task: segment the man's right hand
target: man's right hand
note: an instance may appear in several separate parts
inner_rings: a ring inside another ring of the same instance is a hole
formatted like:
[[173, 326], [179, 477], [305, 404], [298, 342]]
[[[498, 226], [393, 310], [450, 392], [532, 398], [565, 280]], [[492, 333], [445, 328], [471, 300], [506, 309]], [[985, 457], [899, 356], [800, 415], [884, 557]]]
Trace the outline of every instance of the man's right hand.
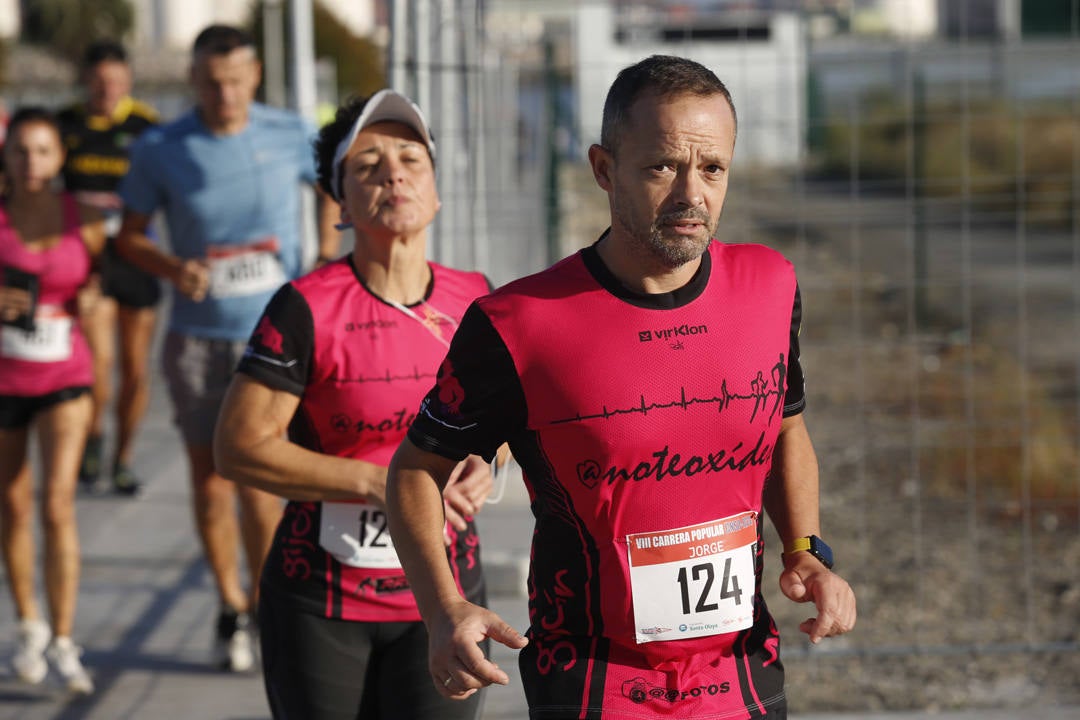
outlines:
[[459, 598], [437, 618], [429, 622], [429, 671], [437, 691], [444, 696], [453, 699], [465, 699], [480, 689], [492, 684], [508, 685], [509, 677], [498, 665], [485, 657], [478, 644], [487, 637], [518, 651], [528, 643], [527, 639], [492, 611]]
[[196, 302], [200, 302], [206, 297], [209, 286], [209, 265], [205, 260], [197, 259], [188, 259], [182, 261], [171, 280], [179, 292]]

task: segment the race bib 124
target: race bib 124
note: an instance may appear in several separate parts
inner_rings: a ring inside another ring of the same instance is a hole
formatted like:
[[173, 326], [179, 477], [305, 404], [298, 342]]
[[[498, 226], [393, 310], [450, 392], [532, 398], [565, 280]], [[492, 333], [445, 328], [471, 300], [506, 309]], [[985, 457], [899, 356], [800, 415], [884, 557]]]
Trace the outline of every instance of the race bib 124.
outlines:
[[631, 534], [627, 536], [636, 643], [642, 643], [709, 636], [750, 628], [753, 622], [755, 583], [755, 551], [757, 539], [757, 512], [749, 511], [731, 517], [664, 531]]

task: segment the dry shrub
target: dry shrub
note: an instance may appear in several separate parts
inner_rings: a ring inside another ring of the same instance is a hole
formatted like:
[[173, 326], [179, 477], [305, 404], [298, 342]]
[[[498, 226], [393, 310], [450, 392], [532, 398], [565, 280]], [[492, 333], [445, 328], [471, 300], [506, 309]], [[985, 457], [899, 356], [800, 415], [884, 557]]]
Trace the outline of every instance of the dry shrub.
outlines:
[[[919, 387], [919, 416], [938, 422], [942, 429], [925, 469], [935, 492], [946, 498], [964, 493], [965, 483], [960, 481], [974, 472], [980, 498], [1009, 514], [1022, 511], [1021, 503], [1028, 501], [1046, 510], [1069, 508], [1074, 516], [1079, 496], [1075, 414], [1070, 415], [1047, 393], [1045, 375], [1032, 373], [1019, 365], [1013, 357], [984, 341], [973, 346], [969, 353], [963, 345], [944, 346], [926, 357], [933, 371], [921, 373]], [[974, 390], [973, 403], [969, 409], [967, 394]], [[964, 382], [969, 372], [973, 382]]]
[[856, 126], [845, 118], [829, 122], [824, 147], [818, 162], [819, 172], [826, 177], [845, 181], [856, 173], [860, 180], [897, 192], [907, 192], [909, 179], [932, 197], [958, 197], [968, 194], [977, 208], [999, 214], [1005, 222], [1022, 205], [1027, 222], [1063, 227], [1072, 222], [1076, 211], [1077, 182], [1074, 156], [1078, 133], [1077, 119], [1070, 107], [1049, 105], [1042, 108], [1024, 108], [1022, 115], [1005, 103], [988, 103], [971, 106], [965, 115], [962, 108], [944, 105], [929, 107], [921, 117], [912, 118], [907, 109], [888, 97], [871, 97]]

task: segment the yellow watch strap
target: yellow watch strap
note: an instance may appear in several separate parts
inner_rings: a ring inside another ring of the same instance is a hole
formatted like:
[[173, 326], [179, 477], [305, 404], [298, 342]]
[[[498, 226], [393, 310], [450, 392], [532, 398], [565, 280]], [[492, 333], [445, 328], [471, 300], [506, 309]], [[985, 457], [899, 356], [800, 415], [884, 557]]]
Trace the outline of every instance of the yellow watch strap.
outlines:
[[788, 554], [801, 551], [806, 551], [810, 549], [811, 545], [809, 536], [805, 536], [796, 539], [787, 544], [783, 553]]

